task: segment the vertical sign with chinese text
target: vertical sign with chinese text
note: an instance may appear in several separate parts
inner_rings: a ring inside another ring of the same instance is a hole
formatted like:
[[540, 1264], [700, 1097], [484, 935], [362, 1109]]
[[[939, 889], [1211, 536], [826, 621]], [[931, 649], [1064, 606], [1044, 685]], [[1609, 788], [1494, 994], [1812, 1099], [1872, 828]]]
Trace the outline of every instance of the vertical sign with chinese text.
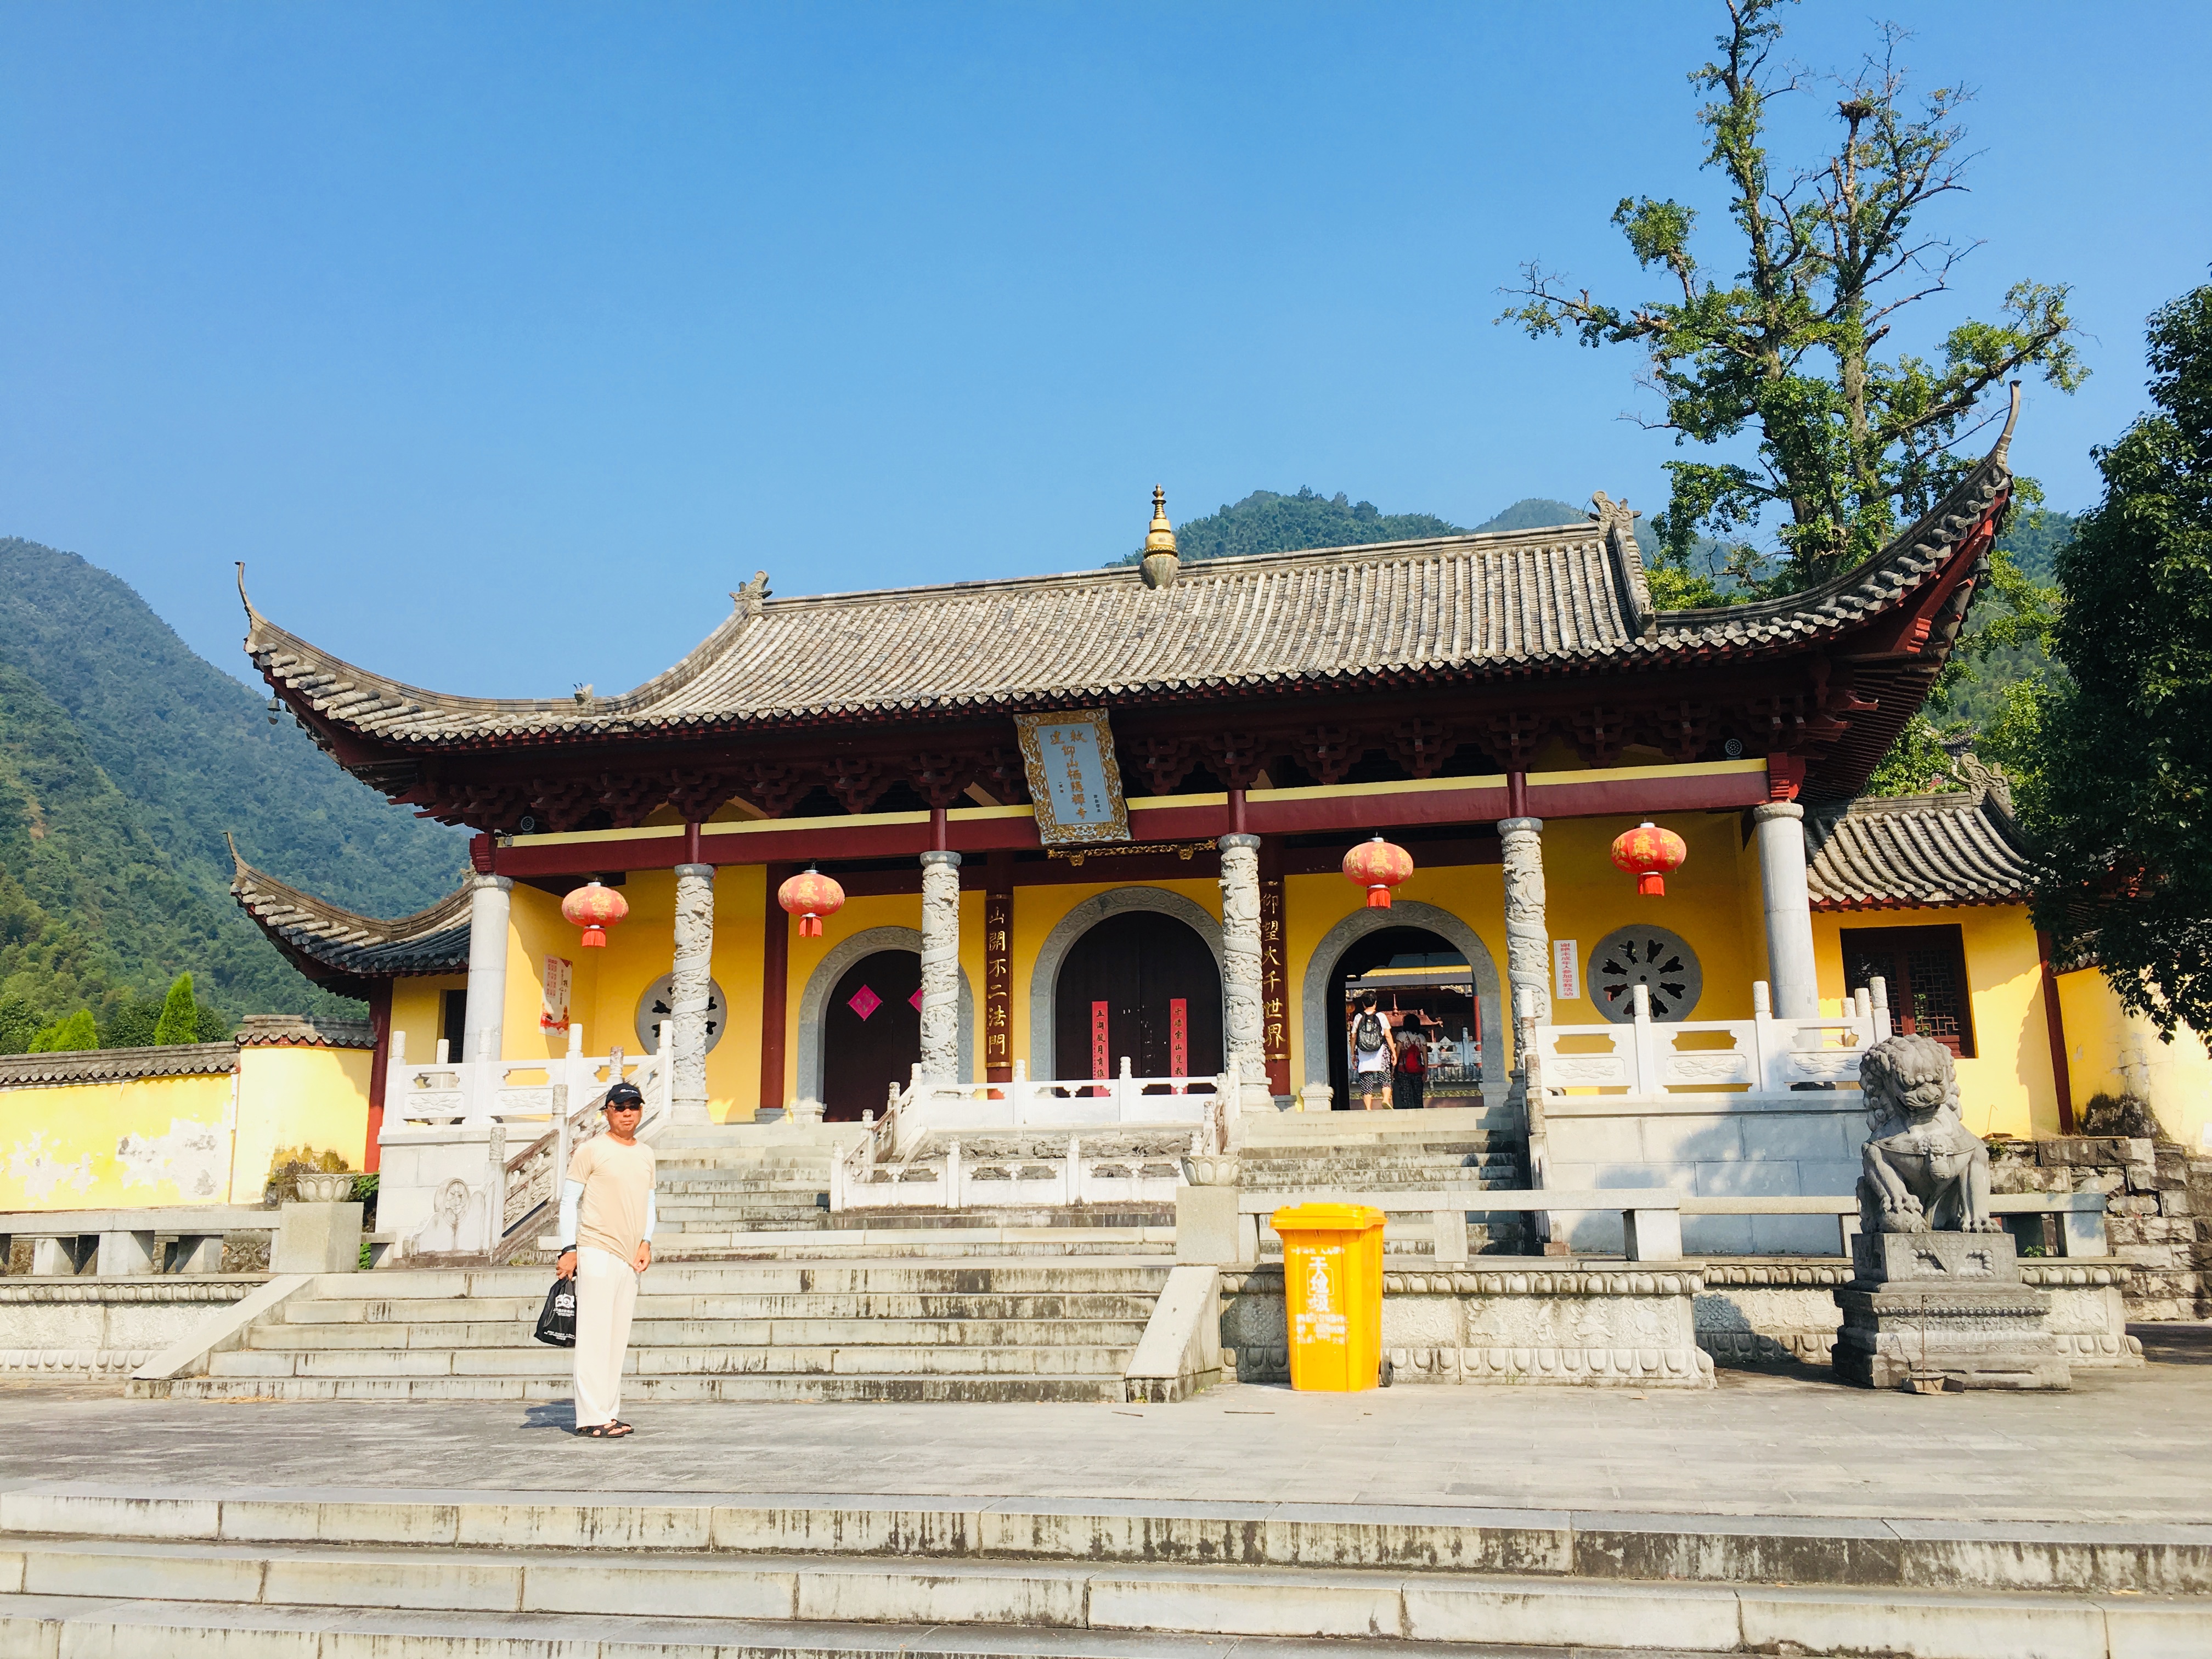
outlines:
[[573, 963], [568, 959], [550, 956], [545, 958], [540, 1026], [543, 1031], [567, 1031], [569, 1026], [573, 981]]

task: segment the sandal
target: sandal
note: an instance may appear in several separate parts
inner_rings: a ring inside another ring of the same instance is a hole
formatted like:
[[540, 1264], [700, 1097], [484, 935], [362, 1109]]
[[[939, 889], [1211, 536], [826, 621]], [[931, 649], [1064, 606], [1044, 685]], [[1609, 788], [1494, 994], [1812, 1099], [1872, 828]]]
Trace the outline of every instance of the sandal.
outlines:
[[572, 1431], [575, 1436], [582, 1437], [605, 1438], [615, 1437], [615, 1425], [610, 1423], [588, 1425], [579, 1425]]
[[607, 1437], [623, 1437], [634, 1434], [635, 1431], [633, 1425], [619, 1419], [614, 1419], [605, 1425]]

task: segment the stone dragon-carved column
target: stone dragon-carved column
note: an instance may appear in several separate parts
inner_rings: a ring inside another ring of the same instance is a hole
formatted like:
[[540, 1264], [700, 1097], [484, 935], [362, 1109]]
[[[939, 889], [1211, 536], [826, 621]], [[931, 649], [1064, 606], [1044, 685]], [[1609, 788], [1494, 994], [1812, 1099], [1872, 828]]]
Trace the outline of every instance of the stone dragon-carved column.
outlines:
[[1545, 1024], [1550, 1018], [1549, 976], [1550, 945], [1546, 916], [1546, 890], [1541, 852], [1542, 819], [1524, 817], [1504, 819], [1498, 824], [1502, 845], [1507, 946], [1508, 1018], [1517, 1018], [1522, 1003], [1522, 987], [1528, 988], [1535, 1019]]
[[937, 1081], [957, 1081], [958, 1031], [960, 854], [939, 850], [922, 853], [921, 990], [920, 1057], [922, 1077]]
[[714, 893], [714, 866], [703, 863], [676, 866], [677, 886], [674, 915], [674, 951], [670, 994], [672, 1010], [672, 1121], [678, 1125], [703, 1125], [710, 1122], [706, 1079], [707, 1016], [709, 1006]]
[[1263, 1018], [1264, 982], [1257, 835], [1234, 833], [1220, 836], [1224, 1030], [1227, 1068], [1237, 1080], [1240, 1109], [1253, 1110], [1273, 1107], [1273, 1096], [1267, 1079]]

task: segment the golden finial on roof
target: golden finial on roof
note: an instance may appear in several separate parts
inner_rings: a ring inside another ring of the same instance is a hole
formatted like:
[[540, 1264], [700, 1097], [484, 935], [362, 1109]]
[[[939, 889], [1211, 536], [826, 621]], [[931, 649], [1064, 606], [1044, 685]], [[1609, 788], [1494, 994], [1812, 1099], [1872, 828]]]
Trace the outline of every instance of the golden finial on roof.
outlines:
[[1157, 589], [1172, 584], [1179, 570], [1179, 556], [1175, 535], [1165, 511], [1164, 487], [1156, 485], [1153, 493], [1154, 513], [1144, 545], [1140, 569], [1146, 586]]

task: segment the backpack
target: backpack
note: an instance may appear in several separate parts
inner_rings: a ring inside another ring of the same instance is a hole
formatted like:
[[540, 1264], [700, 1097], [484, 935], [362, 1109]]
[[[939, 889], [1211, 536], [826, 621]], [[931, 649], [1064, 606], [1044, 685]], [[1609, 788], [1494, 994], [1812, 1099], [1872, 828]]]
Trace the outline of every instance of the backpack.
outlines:
[[1363, 1012], [1354, 1023], [1353, 1036], [1355, 1047], [1360, 1053], [1374, 1053], [1384, 1048], [1386, 1027], [1381, 1018], [1372, 1012]]

